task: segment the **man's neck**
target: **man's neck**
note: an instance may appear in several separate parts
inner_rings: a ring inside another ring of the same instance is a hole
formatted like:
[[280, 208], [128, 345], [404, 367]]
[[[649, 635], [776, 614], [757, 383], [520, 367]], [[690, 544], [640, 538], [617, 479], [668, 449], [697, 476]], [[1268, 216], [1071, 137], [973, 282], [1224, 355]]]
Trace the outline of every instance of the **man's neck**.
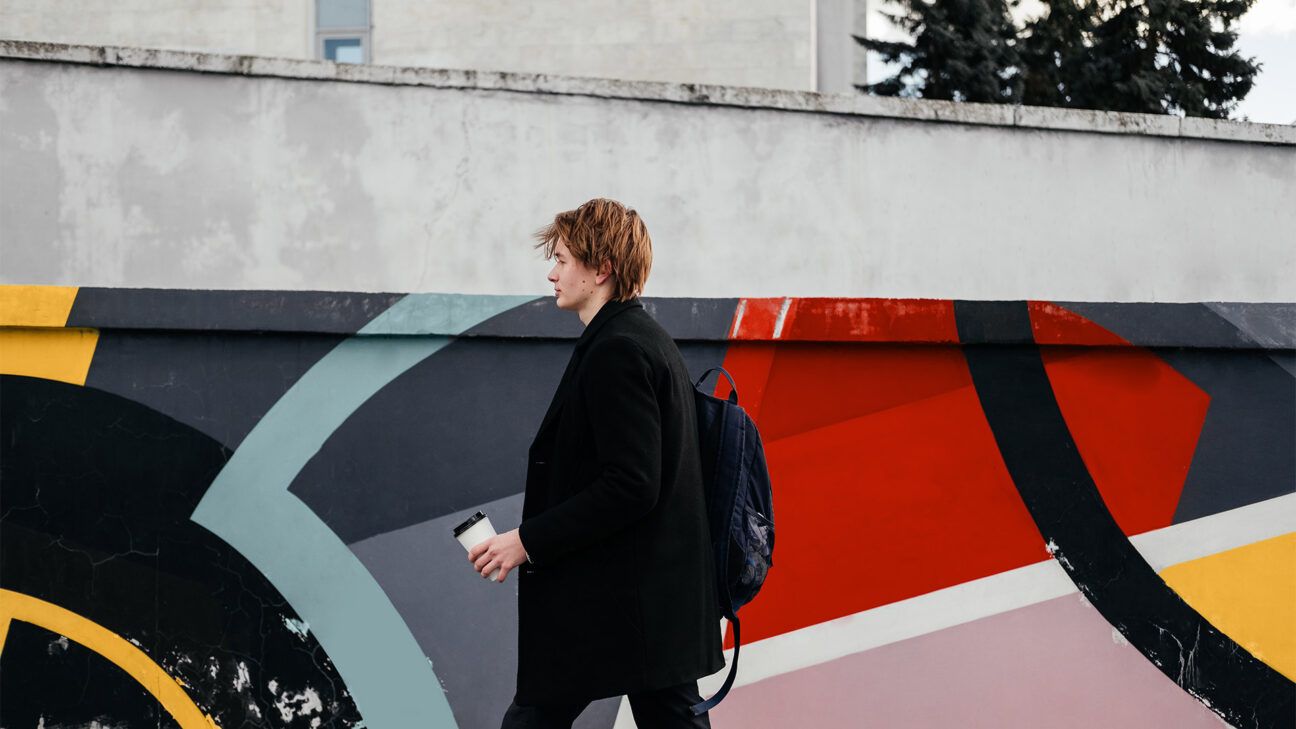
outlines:
[[601, 308], [611, 299], [610, 295], [603, 297], [595, 297], [581, 309], [578, 313], [583, 325], [587, 326], [593, 319]]

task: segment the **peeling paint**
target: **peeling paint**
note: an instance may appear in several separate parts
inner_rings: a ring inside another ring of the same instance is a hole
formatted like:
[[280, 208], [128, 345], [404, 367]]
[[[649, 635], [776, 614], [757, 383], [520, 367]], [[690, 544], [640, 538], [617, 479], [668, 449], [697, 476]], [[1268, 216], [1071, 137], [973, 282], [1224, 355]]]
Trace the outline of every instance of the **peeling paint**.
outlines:
[[281, 719], [286, 723], [297, 717], [304, 718], [312, 714], [321, 713], [324, 707], [317, 692], [312, 688], [308, 687], [295, 694], [285, 690], [278, 698], [275, 703], [275, 707], [278, 711]]
[[295, 634], [304, 640], [308, 637], [309, 625], [304, 621], [283, 616], [283, 621], [286, 627]]
[[62, 653], [66, 652], [69, 646], [68, 638], [65, 636], [59, 636], [58, 638], [50, 642], [47, 650], [50, 655], [54, 655], [58, 653]]

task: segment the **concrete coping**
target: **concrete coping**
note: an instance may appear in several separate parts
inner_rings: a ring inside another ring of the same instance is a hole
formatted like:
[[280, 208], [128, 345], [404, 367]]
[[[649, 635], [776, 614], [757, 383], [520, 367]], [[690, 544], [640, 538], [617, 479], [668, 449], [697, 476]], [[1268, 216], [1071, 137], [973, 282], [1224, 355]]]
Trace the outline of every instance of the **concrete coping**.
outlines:
[[1165, 115], [879, 97], [860, 94], [835, 94], [715, 85], [617, 80], [524, 73], [347, 64], [322, 61], [128, 47], [79, 45], [29, 41], [0, 40], [0, 58], [19, 60], [278, 78], [550, 95], [580, 96], [607, 99], [754, 109], [1061, 131], [1198, 139], [1276, 145], [1296, 145], [1296, 125], [1267, 124]]
[[[817, 298], [706, 298], [642, 297], [644, 308], [674, 337], [680, 341], [959, 345], [964, 344], [1030, 344], [1091, 347], [1125, 346], [1279, 350], [1296, 350], [1296, 303], [999, 302], [1029, 305], [1035, 330], [1034, 340], [1006, 340], [991, 326], [957, 331], [954, 299]], [[225, 334], [277, 333], [281, 334], [402, 337], [447, 336], [564, 340], [578, 339], [584, 329], [575, 316], [554, 306], [552, 296], [318, 291], [153, 289], [0, 285], [0, 329], [66, 329]], [[487, 309], [503, 312], [465, 330], [456, 324], [466, 313]], [[1119, 337], [1086, 318], [1096, 310], [1104, 320], [1127, 322]], [[1246, 327], [1227, 324], [1211, 310], [1212, 306], [1232, 312]], [[1013, 317], [1015, 306], [999, 307]]]

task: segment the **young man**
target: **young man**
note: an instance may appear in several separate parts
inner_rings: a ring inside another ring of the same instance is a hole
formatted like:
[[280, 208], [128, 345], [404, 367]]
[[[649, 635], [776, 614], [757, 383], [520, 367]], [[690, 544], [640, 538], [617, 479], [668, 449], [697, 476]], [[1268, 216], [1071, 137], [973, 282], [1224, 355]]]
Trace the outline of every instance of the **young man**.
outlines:
[[639, 729], [710, 726], [708, 716], [693, 717], [689, 705], [700, 701], [696, 679], [722, 669], [721, 636], [695, 420], [693, 388], [684, 362], [672, 338], [644, 309], [638, 298], [652, 266], [651, 241], [639, 214], [612, 200], [596, 199], [559, 215], [536, 235], [545, 255], [556, 262], [549, 274], [559, 308], [577, 313], [585, 326], [530, 450], [521, 526], [476, 546], [467, 557], [484, 577], [518, 567], [519, 649], [516, 694], [504, 717], [503, 729], [568, 727], [590, 701], [626, 694]]

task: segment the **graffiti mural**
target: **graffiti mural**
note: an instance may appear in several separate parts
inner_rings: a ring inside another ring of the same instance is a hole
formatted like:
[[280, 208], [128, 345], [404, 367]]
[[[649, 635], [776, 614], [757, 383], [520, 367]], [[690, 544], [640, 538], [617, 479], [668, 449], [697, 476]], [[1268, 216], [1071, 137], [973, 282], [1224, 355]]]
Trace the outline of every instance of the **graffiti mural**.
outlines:
[[[1296, 706], [1296, 327], [1296, 305], [850, 299], [647, 299], [644, 305], [676, 337], [692, 372], [725, 365], [762, 432], [778, 505], [780, 553], [760, 598], [744, 609], [744, 645], [736, 689], [711, 715], [715, 727], [910, 726], [1288, 726]], [[478, 508], [504, 529], [519, 520], [526, 450], [581, 326], [546, 297], [267, 291], [200, 291], [0, 286], [0, 726], [495, 728], [512, 694], [516, 653], [516, 587], [484, 583], [468, 566], [449, 529]], [[619, 699], [592, 703], [577, 727], [632, 727]], [[701, 681], [707, 694], [724, 674]]]

